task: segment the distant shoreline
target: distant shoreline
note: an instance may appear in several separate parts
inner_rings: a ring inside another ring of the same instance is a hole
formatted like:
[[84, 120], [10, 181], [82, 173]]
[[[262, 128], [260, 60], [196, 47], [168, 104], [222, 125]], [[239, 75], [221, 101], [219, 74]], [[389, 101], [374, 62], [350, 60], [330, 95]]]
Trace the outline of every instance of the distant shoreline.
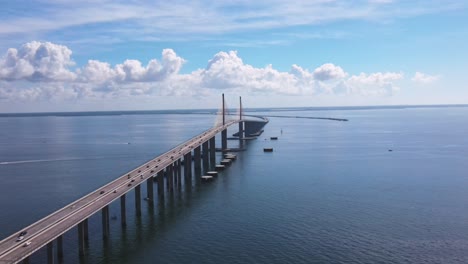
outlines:
[[[216, 114], [218, 110], [216, 109], [182, 109], [178, 110], [128, 110], [120, 111], [116, 110], [112, 111], [94, 111], [72, 112], [35, 112], [13, 113], [0, 113], [0, 117], [31, 117], [54, 116], [60, 117], [77, 116], [100, 116], [123, 115], [143, 115], [166, 114]], [[335, 106], [313, 107], [283, 107], [261, 108], [245, 108], [243, 112], [277, 112], [300, 111], [321, 111], [344, 110], [368, 110], [391, 109], [422, 108], [445, 108], [468, 107], [468, 104], [442, 104], [440, 105], [394, 105], [372, 106]], [[230, 109], [232, 113], [235, 109]]]

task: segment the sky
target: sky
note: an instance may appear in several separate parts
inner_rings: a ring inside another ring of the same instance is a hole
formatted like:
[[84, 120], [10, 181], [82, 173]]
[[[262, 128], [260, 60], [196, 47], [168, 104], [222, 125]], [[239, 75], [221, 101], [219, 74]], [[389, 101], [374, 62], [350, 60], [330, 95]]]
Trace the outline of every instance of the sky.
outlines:
[[219, 108], [223, 92], [229, 107], [235, 107], [241, 95], [245, 107], [294, 107], [444, 104], [468, 104], [468, 0], [419, 1], [401, 0], [269, 0], [172, 1], [108, 0], [27, 0], [10, 1], [2, 0], [0, 6], [0, 112], [31, 112], [139, 110]]

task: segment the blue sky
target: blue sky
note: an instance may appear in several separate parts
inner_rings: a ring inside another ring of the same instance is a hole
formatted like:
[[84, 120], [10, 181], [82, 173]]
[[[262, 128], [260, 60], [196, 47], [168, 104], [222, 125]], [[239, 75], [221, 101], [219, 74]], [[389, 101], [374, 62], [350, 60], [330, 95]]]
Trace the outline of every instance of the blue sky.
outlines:
[[367, 0], [353, 1], [321, 0], [311, 1], [290, 0], [252, 1], [113, 1], [101, 0], [95, 1], [38, 0], [34, 1], [9, 1], [0, 5], [0, 112], [72, 111], [206, 108], [218, 107], [221, 92], [235, 104], [238, 96], [243, 96], [246, 107], [329, 106], [414, 104], [449, 104], [468, 103], [468, 78], [465, 72], [468, 67], [468, 18], [467, 13], [468, 1], [430, 1]]

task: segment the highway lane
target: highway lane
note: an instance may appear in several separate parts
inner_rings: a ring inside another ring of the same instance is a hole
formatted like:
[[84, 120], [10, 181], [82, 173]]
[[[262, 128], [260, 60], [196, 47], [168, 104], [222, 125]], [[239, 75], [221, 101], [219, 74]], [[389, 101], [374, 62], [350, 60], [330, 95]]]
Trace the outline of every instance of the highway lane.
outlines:
[[[208, 140], [224, 129], [239, 121], [230, 121], [223, 126], [219, 126], [208, 130], [197, 136], [183, 143], [123, 175], [93, 192], [70, 204], [62, 208], [48, 216], [23, 229], [29, 231], [22, 242], [16, 242], [17, 236], [20, 231], [1, 241], [0, 244], [0, 263], [11, 263], [11, 260], [17, 259], [19, 260], [31, 254], [57, 237], [73, 227], [111, 202], [132, 189], [139, 183], [151, 177], [173, 162]], [[26, 241], [32, 241], [31, 245], [27, 247], [22, 247]], [[135, 180], [129, 188], [127, 185], [131, 180]], [[101, 190], [105, 190], [105, 194], [100, 194]], [[118, 192], [124, 188], [125, 192]], [[69, 226], [66, 230], [62, 226]], [[88, 216], [88, 212], [93, 212], [89, 215]], [[112, 192], [116, 189], [116, 193]]]

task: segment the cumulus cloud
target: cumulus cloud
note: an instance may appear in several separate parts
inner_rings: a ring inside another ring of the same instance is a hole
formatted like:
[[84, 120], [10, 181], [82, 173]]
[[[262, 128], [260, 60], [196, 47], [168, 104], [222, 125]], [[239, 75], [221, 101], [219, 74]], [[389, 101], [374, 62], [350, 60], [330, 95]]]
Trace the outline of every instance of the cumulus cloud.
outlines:
[[420, 72], [416, 72], [414, 76], [413, 76], [411, 80], [414, 82], [422, 84], [427, 84], [432, 83], [440, 79], [440, 76], [438, 75], [433, 75], [425, 74]]
[[341, 79], [345, 77], [347, 75], [342, 68], [331, 63], [326, 63], [314, 70], [313, 74], [315, 79], [322, 81], [332, 80], [333, 79]]
[[87, 64], [81, 69], [78, 70], [79, 80], [83, 82], [94, 82], [98, 83], [111, 82], [118, 82], [122, 83], [127, 82], [147, 82], [162, 81], [170, 76], [178, 73], [185, 61], [184, 59], [176, 55], [176, 53], [171, 49], [164, 49], [162, 53], [162, 58], [161, 62], [155, 59], [150, 60], [146, 66], [142, 66], [141, 62], [137, 60], [126, 60], [123, 64], [118, 64], [114, 67], [107, 63], [94, 60], [89, 60]]
[[236, 51], [218, 52], [208, 62], [206, 67], [185, 74], [179, 73], [185, 61], [171, 49], [163, 49], [160, 59], [152, 59], [145, 65], [138, 60], [127, 59], [122, 63], [114, 65], [96, 60], [89, 60], [84, 66], [75, 68], [71, 56], [72, 52], [67, 47], [47, 42], [32, 42], [24, 45], [18, 50], [10, 48], [0, 61], [0, 97], [20, 100], [49, 99], [118, 98], [125, 98], [133, 96], [155, 96], [159, 95], [198, 96], [213, 94], [214, 89], [241, 93], [303, 95], [330, 94], [391, 95], [399, 90], [396, 83], [403, 78], [403, 74], [390, 72], [364, 73], [350, 76], [339, 66], [329, 63], [324, 64], [311, 71], [293, 63], [289, 71], [280, 71], [269, 65], [258, 67], [245, 63]]
[[67, 68], [74, 65], [74, 63], [71, 59], [72, 51], [65, 46], [55, 44], [48, 42], [40, 42], [35, 41], [24, 44], [19, 50], [12, 48], [8, 49], [4, 57], [0, 59], [0, 80], [13, 80], [50, 81], [65, 81], [72, 80], [77, 76]]

